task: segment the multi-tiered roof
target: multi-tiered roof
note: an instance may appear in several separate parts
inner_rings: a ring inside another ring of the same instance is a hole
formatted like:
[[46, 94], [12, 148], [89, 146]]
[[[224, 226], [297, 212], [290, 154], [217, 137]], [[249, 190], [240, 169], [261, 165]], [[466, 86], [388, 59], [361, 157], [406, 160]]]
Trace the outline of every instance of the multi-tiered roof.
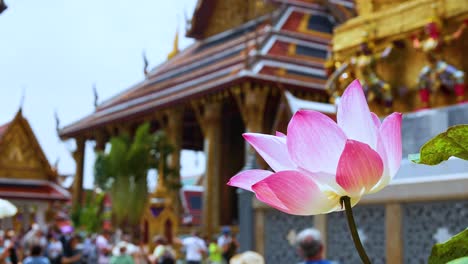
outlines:
[[[147, 73], [145, 79], [99, 105], [92, 114], [62, 129], [59, 134], [65, 139], [88, 133], [94, 129], [107, 125], [126, 121], [153, 113], [156, 110], [185, 103], [192, 99], [216, 93], [224, 93], [235, 84], [250, 80], [258, 82], [271, 83], [279, 87], [300, 91], [314, 92], [316, 101], [326, 101], [327, 97], [324, 88], [326, 77], [324, 63], [328, 53], [334, 25], [341, 20], [353, 15], [353, 1], [331, 1], [327, 4], [322, 5], [309, 1], [273, 1], [269, 3], [255, 3], [258, 11], [252, 12], [250, 4], [245, 12], [248, 21], [242, 21], [244, 15], [235, 15], [227, 6], [241, 8], [242, 4], [249, 1], [228, 1], [202, 0], [198, 3], [187, 35], [196, 39], [195, 43]], [[223, 24], [223, 17], [229, 18], [228, 29], [218, 33], [217, 25]]]

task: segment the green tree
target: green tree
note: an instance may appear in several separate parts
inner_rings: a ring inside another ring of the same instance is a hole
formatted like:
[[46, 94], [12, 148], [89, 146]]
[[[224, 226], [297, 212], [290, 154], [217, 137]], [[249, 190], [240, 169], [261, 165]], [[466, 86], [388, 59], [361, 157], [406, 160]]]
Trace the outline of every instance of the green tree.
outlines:
[[112, 211], [115, 224], [122, 229], [129, 231], [128, 228], [132, 228], [133, 231], [137, 231], [139, 225], [148, 201], [148, 186], [147, 177], [149, 169], [158, 169], [162, 168], [164, 177], [165, 186], [170, 192], [177, 193], [180, 187], [179, 172], [167, 166], [167, 158], [174, 150], [163, 130], [153, 134], [150, 131], [150, 125], [146, 123], [139, 126], [133, 138], [126, 134], [110, 138], [110, 147], [107, 152], [101, 152], [97, 153], [94, 169], [95, 182], [98, 187], [109, 193], [112, 201]]
[[158, 165], [158, 169], [162, 169], [159, 166], [163, 161], [163, 167], [162, 165], [165, 186], [169, 192], [177, 193], [181, 187], [180, 178], [180, 172], [174, 169], [169, 167], [167, 163], [167, 158], [174, 152], [174, 147], [170, 143], [164, 131], [158, 131], [155, 135], [154, 148], [154, 152], [151, 153], [154, 158], [154, 160]]
[[101, 152], [97, 154], [94, 170], [95, 179], [97, 186], [109, 193], [112, 201], [112, 210], [116, 225], [127, 231], [129, 227], [134, 228], [138, 227], [148, 201], [148, 188], [147, 177], [148, 171], [156, 166], [155, 155], [158, 152], [156, 148], [156, 136], [150, 132], [150, 125], [146, 123], [137, 128], [135, 135], [133, 138], [125, 134], [111, 138], [110, 143], [111, 146], [108, 152]]
[[95, 233], [101, 230], [102, 224], [102, 208], [104, 197], [104, 193], [100, 193], [88, 192], [86, 195], [86, 199], [85, 206], [81, 207], [80, 214], [79, 223], [75, 223], [75, 225], [84, 228], [85, 231], [89, 233]]

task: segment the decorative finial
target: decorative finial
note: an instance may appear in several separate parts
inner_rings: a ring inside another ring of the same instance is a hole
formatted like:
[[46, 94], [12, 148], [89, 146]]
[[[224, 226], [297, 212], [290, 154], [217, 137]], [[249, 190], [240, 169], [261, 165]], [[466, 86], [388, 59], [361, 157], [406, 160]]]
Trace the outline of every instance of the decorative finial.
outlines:
[[185, 29], [187, 33], [190, 30], [192, 22], [190, 18], [188, 17], [187, 12], [187, 8], [184, 8], [184, 15]]
[[169, 53], [167, 57], [168, 59], [169, 60], [176, 56], [179, 52], [178, 43], [179, 36], [178, 38], [179, 32], [178, 33], [178, 28], [177, 26], [176, 32], [173, 43], [173, 50]]
[[99, 97], [98, 94], [96, 85], [94, 82], [93, 86], [94, 102], [94, 107], [97, 108], [98, 104]]
[[54, 112], [55, 124], [56, 122], [55, 126], [57, 134], [59, 134], [60, 128], [60, 122], [57, 111], [56, 109]]
[[20, 100], [19, 108], [19, 112], [22, 112], [23, 104], [24, 106], [25, 96], [25, 87], [23, 87], [22, 90], [22, 92]]
[[148, 68], [149, 64], [146, 54], [146, 53], [143, 49], [142, 55], [144, 64], [144, 68], [143, 71], [145, 76], [147, 76], [148, 72]]

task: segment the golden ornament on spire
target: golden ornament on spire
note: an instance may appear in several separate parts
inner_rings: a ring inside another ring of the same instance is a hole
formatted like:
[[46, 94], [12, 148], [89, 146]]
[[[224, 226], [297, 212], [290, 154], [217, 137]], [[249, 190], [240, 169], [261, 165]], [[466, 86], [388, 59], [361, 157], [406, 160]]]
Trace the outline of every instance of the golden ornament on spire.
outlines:
[[176, 56], [179, 52], [178, 43], [179, 41], [178, 34], [179, 36], [178, 32], [178, 28], [176, 31], [175, 37], [173, 43], [173, 50], [168, 54], [167, 59], [169, 60]]

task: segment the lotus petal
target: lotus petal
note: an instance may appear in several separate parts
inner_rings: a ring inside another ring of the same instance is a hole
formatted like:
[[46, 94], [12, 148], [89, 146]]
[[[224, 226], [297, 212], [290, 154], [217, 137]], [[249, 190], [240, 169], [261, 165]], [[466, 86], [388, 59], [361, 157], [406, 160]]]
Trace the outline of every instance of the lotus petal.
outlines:
[[337, 122], [348, 138], [369, 144], [374, 149], [376, 149], [377, 133], [377, 129], [375, 125], [374, 120], [369, 109], [366, 98], [362, 89], [361, 85], [358, 80], [354, 80], [344, 92], [339, 103], [337, 113]]
[[370, 191], [374, 185], [378, 183], [382, 176], [383, 170], [383, 163], [381, 158], [378, 153], [371, 148], [368, 144], [353, 140], [348, 140], [339, 161], [336, 177], [337, 183], [346, 191], [347, 191], [350, 197], [360, 196], [366, 192]]
[[240, 172], [231, 178], [227, 184], [231, 186], [241, 188], [252, 192], [253, 191], [251, 187], [256, 183], [273, 174], [271, 171], [263, 170], [248, 170]]
[[337, 204], [337, 200], [328, 199], [327, 195], [323, 193], [315, 182], [311, 178], [296, 171], [281, 171], [270, 176], [256, 183], [252, 188], [259, 200], [269, 205], [289, 214], [300, 215], [309, 215], [320, 214], [329, 212], [335, 208]]
[[371, 190], [371, 194], [372, 193], [379, 191], [389, 184], [391, 180], [396, 174], [400, 166], [402, 158], [401, 126], [402, 117], [402, 113], [393, 113], [386, 118], [382, 124], [379, 131], [379, 140], [377, 150], [382, 159], [384, 163], [384, 172], [381, 181]]
[[265, 161], [274, 171], [289, 170], [293, 170], [297, 167], [291, 160], [287, 151], [286, 138], [269, 135], [254, 133], [246, 133], [242, 135], [260, 155]]
[[295, 113], [288, 126], [287, 146], [289, 154], [293, 162], [300, 167], [312, 172], [317, 172], [321, 171], [326, 173], [335, 174], [339, 158], [344, 147], [346, 139], [345, 135], [335, 122], [327, 116], [321, 113], [314, 111], [301, 110]]
[[371, 116], [377, 131], [380, 129], [381, 123], [380, 119], [379, 118], [375, 113], [371, 112]]

